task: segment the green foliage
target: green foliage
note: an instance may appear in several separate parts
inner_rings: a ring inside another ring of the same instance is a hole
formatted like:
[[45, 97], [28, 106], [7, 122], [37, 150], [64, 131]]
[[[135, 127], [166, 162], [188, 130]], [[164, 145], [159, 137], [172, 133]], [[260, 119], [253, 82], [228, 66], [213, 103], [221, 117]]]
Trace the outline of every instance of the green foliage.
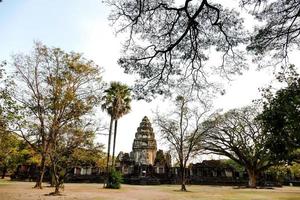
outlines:
[[274, 157], [286, 160], [290, 160], [299, 159], [297, 154], [295, 154], [295, 150], [300, 147], [300, 108], [300, 79], [299, 74], [295, 73], [294, 66], [290, 66], [289, 72], [282, 73], [277, 77], [279, 81], [287, 84], [287, 87], [283, 88], [279, 90], [274, 94], [270, 92], [270, 90], [266, 89], [264, 95], [264, 105], [262, 114], [259, 115], [258, 119], [262, 122], [264, 130], [268, 135], [268, 141], [267, 145], [270, 150], [274, 153]]
[[130, 105], [131, 101], [131, 97], [130, 90], [127, 85], [123, 84], [119, 82], [111, 82], [110, 87], [106, 90], [105, 91], [105, 95], [103, 99], [102, 109], [107, 111], [108, 114], [114, 119], [118, 119], [129, 112], [131, 108]]
[[114, 169], [113, 168], [109, 174], [108, 181], [106, 187], [106, 188], [119, 189], [121, 188], [121, 184], [123, 181], [122, 173], [118, 171], [117, 171]]
[[287, 178], [290, 173], [290, 171], [289, 166], [285, 165], [280, 165], [276, 166], [273, 166], [269, 168], [266, 172], [276, 178], [276, 180], [282, 183], [285, 179], [286, 178]]
[[37, 160], [36, 159], [38, 158], [34, 151], [29, 147], [29, 145], [12, 133], [6, 132], [4, 133], [0, 133], [0, 169], [9, 171], [13, 172], [17, 167], [18, 165], [23, 164], [33, 164], [31, 163], [37, 164]]
[[292, 163], [291, 167], [290, 165], [290, 170], [293, 177], [297, 179], [300, 179], [300, 164], [298, 163]]
[[243, 172], [245, 171], [245, 167], [243, 166], [231, 159], [225, 159], [227, 160], [222, 160], [222, 162], [234, 168], [235, 171], [239, 172]]

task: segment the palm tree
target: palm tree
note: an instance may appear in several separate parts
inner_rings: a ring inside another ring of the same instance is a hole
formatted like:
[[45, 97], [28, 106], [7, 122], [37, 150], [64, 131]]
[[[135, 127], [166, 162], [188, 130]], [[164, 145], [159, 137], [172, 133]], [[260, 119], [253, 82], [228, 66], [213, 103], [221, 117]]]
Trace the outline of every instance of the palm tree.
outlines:
[[115, 165], [115, 151], [116, 141], [117, 129], [118, 121], [121, 117], [129, 112], [131, 108], [130, 106], [131, 100], [130, 90], [127, 85], [123, 84], [119, 82], [111, 82], [110, 87], [106, 90], [105, 91], [106, 95], [103, 97], [104, 102], [102, 105], [102, 109], [107, 111], [111, 118], [109, 132], [108, 144], [107, 163], [107, 171], [109, 171], [109, 162], [110, 156], [111, 136], [113, 124], [115, 125], [114, 128], [113, 148], [112, 161], [112, 166], [114, 169]]

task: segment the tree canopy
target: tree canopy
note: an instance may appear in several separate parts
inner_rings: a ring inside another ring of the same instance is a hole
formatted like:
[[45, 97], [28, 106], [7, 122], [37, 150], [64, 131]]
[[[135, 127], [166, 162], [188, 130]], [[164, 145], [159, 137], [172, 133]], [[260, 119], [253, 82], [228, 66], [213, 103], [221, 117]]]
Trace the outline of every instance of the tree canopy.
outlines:
[[69, 139], [78, 137], [77, 133], [86, 133], [92, 130], [87, 130], [93, 122], [86, 116], [92, 113], [94, 106], [98, 104], [101, 99], [102, 90], [101, 73], [101, 69], [93, 61], [85, 59], [81, 54], [73, 52], [67, 53], [58, 48], [51, 48], [36, 42], [32, 54], [17, 54], [13, 56], [13, 61], [12, 66], [15, 70], [15, 78], [17, 87], [15, 88], [14, 99], [20, 107], [23, 118], [17, 123], [18, 127], [18, 133], [28, 142], [35, 151], [41, 154], [41, 163], [42, 167], [40, 178], [37, 185], [40, 188], [42, 180], [46, 157], [49, 153], [53, 164], [59, 159], [57, 150], [65, 147], [73, 143], [63, 143]]
[[287, 61], [289, 53], [293, 50], [299, 49], [300, 39], [300, 2], [297, 0], [277, 0], [273, 1], [263, 0], [241, 0], [241, 5], [246, 8], [249, 9], [250, 13], [254, 15], [261, 23], [256, 27], [252, 37], [251, 38], [251, 42], [248, 46], [247, 49], [253, 52], [260, 57], [260, 62], [266, 55], [271, 55], [273, 60], [280, 61]]
[[[125, 54], [119, 61], [120, 66], [123, 67], [126, 73], [131, 73], [138, 74], [140, 78], [136, 82], [134, 90], [140, 98], [145, 98], [149, 95], [155, 93], [168, 93], [171, 85], [171, 87], [187, 79], [191, 80], [193, 85], [198, 88], [207, 83], [207, 75], [215, 70], [215, 74], [226, 75], [239, 72], [245, 67], [243, 60], [243, 55], [236, 46], [241, 44], [245, 44], [247, 40], [246, 35], [243, 31], [243, 19], [240, 18], [238, 12], [224, 8], [222, 5], [210, 2], [206, 0], [197, 1], [193, 0], [185, 0], [181, 6], [172, 0], [158, 0], [160, 1], [144, 0], [137, 1], [131, 0], [106, 0], [105, 2], [112, 7], [112, 12], [110, 18], [117, 27], [118, 32], [127, 32], [129, 36], [124, 45]], [[210, 49], [221, 53], [219, 57], [218, 53], [214, 54], [214, 59], [220, 58], [221, 62], [214, 68], [213, 65], [206, 66], [210, 57]]]
[[270, 167], [279, 163], [279, 160], [274, 158], [267, 146], [268, 140], [267, 134], [263, 132], [261, 123], [255, 119], [258, 114], [257, 110], [252, 107], [246, 107], [244, 108], [231, 110], [223, 114], [218, 114], [203, 124], [208, 130], [205, 137], [204, 148], [210, 152], [220, 155], [226, 156], [242, 166], [247, 170], [249, 177], [249, 187], [256, 187], [258, 174], [262, 172]]
[[284, 160], [296, 160], [300, 161], [299, 157], [299, 151], [297, 154], [296, 150], [300, 147], [300, 79], [299, 75], [294, 70], [292, 65], [289, 73], [281, 73], [278, 77], [279, 81], [284, 82], [288, 85], [287, 86], [278, 90], [274, 95], [270, 90], [266, 90], [265, 94], [263, 112], [259, 115], [258, 119], [262, 121], [264, 131], [268, 133], [269, 140], [268, 146], [274, 154]]
[[186, 175], [185, 170], [190, 159], [199, 153], [202, 148], [201, 144], [203, 143], [205, 130], [200, 123], [204, 116], [207, 111], [208, 107], [202, 106], [204, 107], [198, 108], [192, 107], [193, 101], [192, 99], [185, 96], [177, 96], [174, 102], [175, 106], [169, 113], [164, 114], [156, 112], [155, 122], [159, 129], [161, 133], [161, 138], [166, 141], [169, 145], [171, 150], [174, 154], [176, 159], [179, 164], [181, 180], [181, 190], [186, 192]]

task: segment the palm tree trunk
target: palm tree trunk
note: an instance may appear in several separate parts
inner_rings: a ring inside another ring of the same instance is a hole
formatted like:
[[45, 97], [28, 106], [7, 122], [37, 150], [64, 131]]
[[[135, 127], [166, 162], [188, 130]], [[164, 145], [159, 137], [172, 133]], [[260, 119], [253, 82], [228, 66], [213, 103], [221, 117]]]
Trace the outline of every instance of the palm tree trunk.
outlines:
[[107, 159], [106, 172], [107, 176], [106, 183], [108, 180], [108, 175], [110, 170], [109, 169], [110, 152], [111, 141], [111, 137], [113, 122], [113, 117], [111, 117], [109, 132], [108, 143]]
[[112, 163], [112, 167], [114, 170], [115, 166], [115, 146], [116, 142], [117, 128], [118, 121], [116, 118], [115, 123], [114, 133], [113, 148]]

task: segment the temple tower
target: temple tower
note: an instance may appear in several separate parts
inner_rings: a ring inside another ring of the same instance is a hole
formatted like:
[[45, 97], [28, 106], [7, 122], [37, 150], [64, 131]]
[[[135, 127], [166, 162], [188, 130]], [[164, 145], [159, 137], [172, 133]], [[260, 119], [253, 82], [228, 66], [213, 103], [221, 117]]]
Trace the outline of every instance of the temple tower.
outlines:
[[154, 133], [150, 123], [149, 119], [145, 116], [137, 129], [137, 130], [133, 144], [132, 151], [131, 155], [135, 163], [145, 165], [153, 165], [154, 163], [155, 158], [157, 149], [157, 146]]

